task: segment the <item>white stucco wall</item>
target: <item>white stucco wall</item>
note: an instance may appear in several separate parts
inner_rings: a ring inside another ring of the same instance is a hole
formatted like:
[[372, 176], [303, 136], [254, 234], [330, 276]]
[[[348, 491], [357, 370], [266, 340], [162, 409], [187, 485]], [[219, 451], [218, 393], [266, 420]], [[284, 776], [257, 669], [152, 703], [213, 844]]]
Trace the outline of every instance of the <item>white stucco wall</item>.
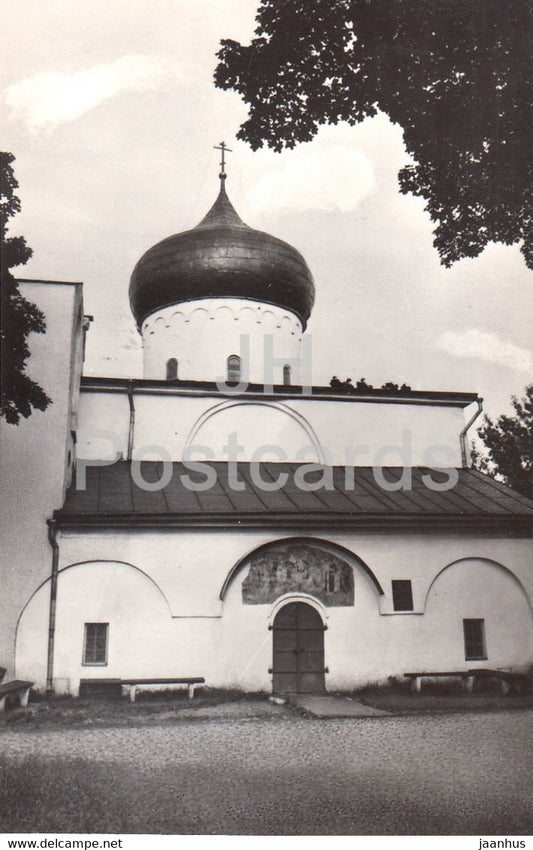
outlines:
[[[297, 316], [291, 312], [274, 306], [246, 299], [213, 298], [190, 301], [164, 308], [150, 315], [143, 323], [142, 332], [144, 355], [144, 377], [148, 379], [166, 379], [166, 363], [171, 358], [177, 358], [179, 380], [225, 381], [227, 357], [235, 354], [241, 356], [243, 379], [253, 383], [263, 383], [265, 372], [265, 337], [271, 337], [271, 348], [267, 348], [271, 355], [291, 365], [291, 382], [298, 385], [301, 379], [300, 348], [303, 327]], [[283, 362], [272, 368], [273, 383], [283, 383]]]
[[3, 488], [0, 518], [0, 532], [2, 543], [2, 582], [0, 628], [0, 665], [8, 667], [8, 676], [14, 672], [15, 628], [20, 610], [37, 584], [50, 574], [52, 555], [48, 541], [46, 520], [62, 505], [69, 476], [69, 453], [73, 452], [71, 431], [75, 430], [79, 381], [82, 364], [82, 285], [47, 281], [20, 281], [20, 291], [28, 301], [37, 305], [45, 315], [47, 333], [30, 335], [28, 339], [30, 354], [26, 370], [28, 375], [42, 387], [52, 401], [45, 412], [34, 411], [28, 419], [22, 418], [17, 426], [1, 421], [0, 474]]
[[[295, 535], [290, 532], [211, 532], [64, 532], [61, 537], [54, 677], [62, 684], [68, 680], [71, 691], [76, 692], [80, 678], [104, 677], [204, 676], [210, 686], [233, 686], [248, 690], [271, 689], [272, 633], [268, 628], [283, 599], [266, 604], [243, 604], [241, 587], [249, 568], [245, 565], [235, 572], [223, 600], [218, 597], [228, 575], [238, 562], [261, 545]], [[327, 535], [327, 540], [342, 546], [366, 564], [384, 590], [382, 597], [362, 566], [354, 565], [354, 606], [328, 607], [301, 592], [292, 598], [313, 603], [328, 626], [325, 637], [326, 688], [349, 688], [412, 670], [510, 666], [518, 669], [533, 662], [533, 580], [528, 539], [448, 534], [338, 533]], [[17, 675], [28, 676], [44, 686], [47, 631], [48, 589], [45, 583], [28, 601], [18, 628]], [[106, 668], [82, 666], [83, 623], [110, 622], [109, 660]], [[462, 624], [464, 617], [485, 619], [488, 656], [484, 662], [465, 661]], [[408, 613], [392, 611], [391, 579], [412, 579], [414, 611]]]
[[[185, 450], [194, 445], [207, 447], [209, 453], [195, 455], [197, 459], [228, 460], [227, 443], [231, 433], [242, 448], [236, 459], [249, 462], [265, 446], [276, 446], [277, 452], [264, 455], [264, 459], [298, 461], [320, 460], [332, 465], [453, 467], [462, 465], [459, 435], [465, 424], [465, 410], [458, 405], [352, 398], [326, 398], [319, 396], [225, 396], [219, 393], [204, 393], [166, 388], [160, 391], [144, 387], [135, 387], [133, 398], [135, 408], [134, 455], [146, 457], [143, 450], [148, 446], [159, 446], [173, 460], [182, 460]], [[80, 402], [80, 428], [77, 447], [78, 458], [110, 458], [111, 442], [100, 433], [102, 429], [112, 433], [117, 450], [125, 455], [130, 417], [126, 388], [117, 387], [107, 390], [95, 387], [83, 387]]]
[[527, 599], [522, 586], [513, 573], [505, 571], [495, 563], [490, 561], [481, 562], [475, 559], [468, 559], [450, 566], [442, 572], [431, 586], [426, 602], [425, 614], [422, 624], [423, 657], [426, 669], [441, 669], [442, 663], [451, 663], [453, 670], [455, 665], [464, 663], [464, 655], [461, 651], [461, 646], [456, 644], [451, 652], [446, 639], [446, 635], [461, 633], [463, 618], [485, 619], [486, 645], [488, 663], [484, 661], [471, 661], [467, 664], [472, 668], [481, 667], [518, 666], [528, 660], [533, 661], [533, 636], [531, 626], [531, 596]]

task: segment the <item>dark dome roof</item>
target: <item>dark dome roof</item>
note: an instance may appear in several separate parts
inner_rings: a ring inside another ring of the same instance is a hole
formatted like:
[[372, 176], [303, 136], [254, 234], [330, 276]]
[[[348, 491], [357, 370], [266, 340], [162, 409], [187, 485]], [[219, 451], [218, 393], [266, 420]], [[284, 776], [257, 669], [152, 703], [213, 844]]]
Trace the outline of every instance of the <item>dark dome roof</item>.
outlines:
[[146, 316], [159, 309], [176, 303], [210, 297], [250, 299], [279, 306], [297, 314], [305, 327], [314, 302], [314, 285], [312, 275], [302, 255], [288, 244], [268, 234], [248, 227], [238, 216], [227, 196], [222, 178], [220, 193], [214, 205], [202, 221], [193, 229], [168, 237], [148, 250], [136, 264], [131, 277], [129, 291], [131, 309], [140, 328]]

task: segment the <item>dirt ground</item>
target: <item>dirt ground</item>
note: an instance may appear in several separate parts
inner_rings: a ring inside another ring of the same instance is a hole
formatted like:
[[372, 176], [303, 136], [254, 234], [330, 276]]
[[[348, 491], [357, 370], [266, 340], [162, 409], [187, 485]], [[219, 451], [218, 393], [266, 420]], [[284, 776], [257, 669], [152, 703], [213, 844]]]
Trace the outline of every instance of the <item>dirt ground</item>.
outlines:
[[[118, 716], [138, 719], [130, 724], [36, 727], [11, 723], [0, 732], [0, 828], [2, 832], [221, 835], [475, 835], [472, 846], [478, 847], [480, 835], [530, 835], [533, 828], [531, 777], [533, 766], [532, 710], [481, 711], [396, 715], [351, 719], [318, 719], [260, 700], [235, 701], [196, 708], [196, 719], [191, 719], [188, 707], [174, 715], [180, 722], [167, 722], [162, 699], [159, 712], [147, 713], [150, 706], [115, 705]], [[154, 722], [140, 724], [141, 717], [150, 716]]]
[[[130, 703], [126, 697], [121, 699], [56, 697], [41, 697], [33, 695], [26, 709], [17, 708], [14, 703], [0, 718], [0, 728], [19, 729], [61, 727], [135, 726], [195, 720], [247, 720], [256, 719], [272, 722], [289, 722], [305, 713], [299, 708], [281, 700], [274, 703], [266, 693], [246, 694], [236, 691], [222, 691], [205, 688], [197, 691], [193, 700], [189, 700], [185, 690], [150, 692], [140, 692], [135, 703]], [[368, 688], [351, 693], [349, 697], [370, 706], [388, 711], [395, 715], [434, 714], [453, 712], [489, 712], [533, 708], [533, 694], [502, 696], [497, 687], [485, 686], [482, 690], [472, 693], [465, 693], [452, 683], [449, 687], [426, 685], [421, 694], [414, 694], [405, 686]]]

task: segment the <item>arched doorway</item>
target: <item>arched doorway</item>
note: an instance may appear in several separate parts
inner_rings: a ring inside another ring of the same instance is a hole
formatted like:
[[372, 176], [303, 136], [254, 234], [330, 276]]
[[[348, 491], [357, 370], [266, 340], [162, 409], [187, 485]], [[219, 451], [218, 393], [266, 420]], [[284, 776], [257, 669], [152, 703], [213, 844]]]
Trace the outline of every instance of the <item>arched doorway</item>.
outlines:
[[302, 602], [292, 602], [285, 605], [276, 615], [273, 626], [273, 691], [285, 693], [316, 693], [325, 691], [324, 644], [324, 626], [317, 610], [310, 605]]

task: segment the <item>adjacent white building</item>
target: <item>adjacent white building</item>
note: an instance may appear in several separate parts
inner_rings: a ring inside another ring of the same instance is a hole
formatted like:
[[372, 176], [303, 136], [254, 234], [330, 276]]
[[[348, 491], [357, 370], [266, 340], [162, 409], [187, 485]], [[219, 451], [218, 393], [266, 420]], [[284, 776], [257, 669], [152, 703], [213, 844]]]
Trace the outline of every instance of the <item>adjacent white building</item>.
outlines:
[[2, 621], [2, 655], [19, 678], [29, 678], [39, 687], [77, 694], [81, 679], [204, 676], [208, 685], [281, 692], [347, 689], [411, 671], [466, 670], [482, 666], [521, 670], [533, 662], [532, 502], [468, 467], [467, 430], [482, 407], [476, 394], [385, 389], [345, 393], [312, 384], [312, 354], [304, 333], [314, 302], [313, 277], [300, 253], [282, 241], [244, 225], [227, 198], [222, 173], [220, 195], [199, 226], [161, 241], [140, 259], [131, 277], [130, 300], [144, 345], [144, 378], [81, 378], [83, 320], [79, 285], [29, 284], [28, 297], [45, 311], [49, 330], [31, 354], [36, 377], [54, 399], [54, 404], [9, 433], [12, 445], [6, 461], [14, 488], [7, 519], [8, 553], [7, 612]]

